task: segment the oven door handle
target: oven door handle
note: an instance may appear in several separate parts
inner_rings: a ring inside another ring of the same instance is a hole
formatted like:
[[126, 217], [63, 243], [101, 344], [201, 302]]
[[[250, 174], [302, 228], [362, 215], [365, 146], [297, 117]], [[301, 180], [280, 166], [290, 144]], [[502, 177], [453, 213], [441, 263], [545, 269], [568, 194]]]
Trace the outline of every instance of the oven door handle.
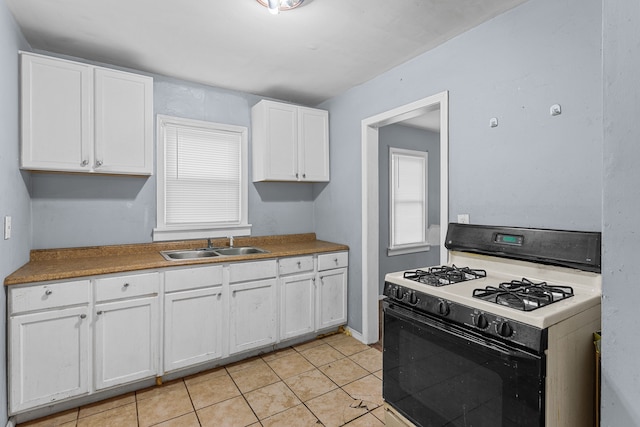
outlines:
[[505, 357], [521, 359], [534, 359], [539, 360], [540, 356], [523, 349], [512, 349], [493, 339], [481, 335], [474, 331], [465, 329], [453, 323], [446, 323], [427, 315], [416, 312], [391, 302], [385, 302], [385, 312], [388, 312], [395, 316], [407, 321], [434, 328], [444, 334], [464, 339], [492, 351], [498, 352]]

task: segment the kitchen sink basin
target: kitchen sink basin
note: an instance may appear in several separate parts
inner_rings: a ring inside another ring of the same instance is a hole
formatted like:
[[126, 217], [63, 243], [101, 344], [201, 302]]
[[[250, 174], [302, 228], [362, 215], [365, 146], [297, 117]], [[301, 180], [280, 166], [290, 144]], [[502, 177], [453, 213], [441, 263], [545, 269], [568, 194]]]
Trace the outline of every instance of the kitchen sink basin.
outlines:
[[253, 247], [229, 247], [231, 248], [226, 248], [214, 250], [220, 255], [225, 255], [229, 256], [236, 255], [240, 255], [257, 254], [268, 253], [268, 251], [259, 248]]
[[226, 247], [224, 248], [206, 248], [196, 249], [176, 250], [160, 251], [161, 255], [167, 260], [172, 261], [207, 258], [221, 256], [231, 256], [257, 254], [268, 253], [268, 251], [255, 247]]
[[215, 257], [219, 256], [219, 254], [212, 250], [204, 248], [206, 249], [173, 250], [165, 251], [160, 251], [161, 255], [166, 259], [170, 261], [206, 258]]

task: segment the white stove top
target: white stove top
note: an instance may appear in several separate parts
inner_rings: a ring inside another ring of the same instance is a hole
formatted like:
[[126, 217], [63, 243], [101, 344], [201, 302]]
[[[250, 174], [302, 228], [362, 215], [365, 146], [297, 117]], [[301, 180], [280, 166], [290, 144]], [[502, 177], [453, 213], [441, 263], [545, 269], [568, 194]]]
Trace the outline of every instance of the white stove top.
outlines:
[[[462, 304], [489, 313], [544, 329], [599, 304], [601, 300], [601, 274], [586, 272], [570, 268], [559, 267], [462, 252], [450, 251], [448, 265], [454, 264], [458, 267], [468, 267], [474, 269], [484, 269], [487, 273], [487, 277], [439, 287], [431, 286], [408, 279], [403, 278], [404, 271], [386, 274], [385, 280], [397, 284], [446, 300]], [[501, 283], [526, 278], [535, 282], [545, 281], [550, 285], [573, 287], [574, 296], [531, 311], [523, 311], [479, 299], [472, 296], [474, 289], [482, 289], [488, 286], [497, 286]]]

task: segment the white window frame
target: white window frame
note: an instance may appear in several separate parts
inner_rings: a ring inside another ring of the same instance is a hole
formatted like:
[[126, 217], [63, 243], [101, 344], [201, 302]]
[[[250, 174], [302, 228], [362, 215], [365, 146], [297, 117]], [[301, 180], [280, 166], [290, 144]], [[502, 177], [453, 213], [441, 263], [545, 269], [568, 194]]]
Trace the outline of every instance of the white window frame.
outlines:
[[[392, 256], [429, 251], [430, 247], [428, 240], [428, 158], [428, 152], [424, 151], [411, 150], [394, 147], [389, 147], [389, 246], [387, 252], [387, 256]], [[397, 198], [396, 191], [399, 174], [397, 158], [401, 158], [406, 157], [420, 160], [422, 163], [422, 176], [424, 188], [421, 202], [422, 230], [416, 230], [416, 241], [402, 244], [396, 243], [395, 227], [394, 227], [396, 216], [395, 210]]]
[[[162, 115], [157, 115], [157, 205], [156, 227], [153, 231], [153, 241], [183, 240], [205, 238], [214, 238], [234, 236], [246, 236], [251, 234], [251, 224], [248, 224], [248, 129], [244, 127]], [[165, 173], [166, 165], [166, 156], [165, 129], [167, 125], [175, 125], [217, 131], [231, 132], [239, 134], [241, 147], [240, 152], [241, 161], [240, 204], [240, 221], [224, 223], [194, 223], [179, 225], [166, 224], [166, 201], [165, 193], [166, 187]]]

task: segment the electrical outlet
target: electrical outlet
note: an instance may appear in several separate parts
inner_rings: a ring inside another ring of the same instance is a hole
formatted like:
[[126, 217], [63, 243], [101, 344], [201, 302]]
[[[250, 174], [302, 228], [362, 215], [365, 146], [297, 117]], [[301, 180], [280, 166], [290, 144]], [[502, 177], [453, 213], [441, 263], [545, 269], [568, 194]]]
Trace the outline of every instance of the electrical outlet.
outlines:
[[458, 214], [457, 217], [457, 222], [461, 224], [469, 224], [470, 218], [469, 219], [469, 214]]
[[11, 216], [5, 216], [4, 221], [4, 239], [7, 240], [11, 238], [11, 231], [12, 227], [11, 220]]

